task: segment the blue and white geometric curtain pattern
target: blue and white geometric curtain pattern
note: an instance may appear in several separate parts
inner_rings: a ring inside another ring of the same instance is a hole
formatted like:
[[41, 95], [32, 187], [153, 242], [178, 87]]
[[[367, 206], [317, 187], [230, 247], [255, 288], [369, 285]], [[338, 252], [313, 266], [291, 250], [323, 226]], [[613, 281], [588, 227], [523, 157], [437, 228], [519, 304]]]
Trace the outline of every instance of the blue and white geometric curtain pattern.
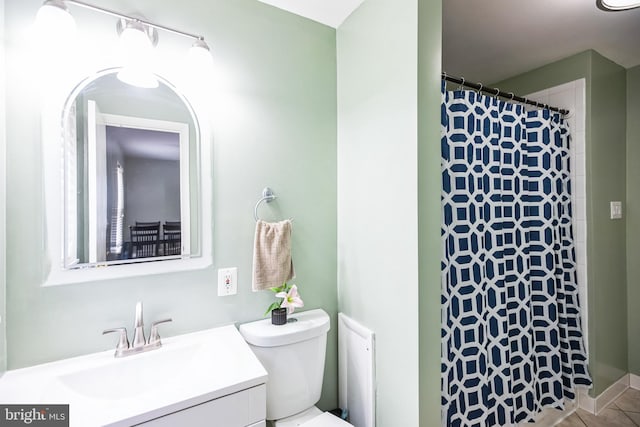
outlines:
[[442, 392], [443, 426], [479, 427], [506, 426], [530, 420], [545, 407], [563, 408], [563, 398], [574, 399], [576, 385], [591, 386], [581, 328], [575, 256], [572, 228], [569, 141], [568, 127], [560, 115], [544, 110], [527, 112], [523, 107], [469, 91], [446, 92], [443, 83], [442, 124], [442, 204], [443, 208], [442, 311]]

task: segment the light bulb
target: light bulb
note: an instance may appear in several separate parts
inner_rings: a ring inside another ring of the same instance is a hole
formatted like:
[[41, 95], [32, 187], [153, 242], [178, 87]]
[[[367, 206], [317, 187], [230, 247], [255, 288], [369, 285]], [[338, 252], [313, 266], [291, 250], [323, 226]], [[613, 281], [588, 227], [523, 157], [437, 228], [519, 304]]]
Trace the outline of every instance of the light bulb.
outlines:
[[46, 0], [38, 10], [35, 21], [35, 28], [41, 40], [49, 42], [66, 42], [74, 37], [76, 29], [75, 21], [69, 12], [66, 6], [62, 0]]
[[146, 88], [154, 88], [158, 87], [159, 83], [155, 75], [151, 72], [150, 65], [152, 61], [153, 47], [152, 42], [143, 25], [139, 22], [129, 21], [120, 35], [120, 44], [124, 58], [124, 66], [117, 75], [118, 79], [126, 83], [137, 87]]
[[202, 71], [211, 69], [213, 66], [213, 59], [209, 47], [203, 39], [197, 39], [194, 43], [190, 48], [188, 53], [189, 61], [192, 67]]
[[132, 25], [125, 28], [120, 35], [120, 43], [121, 47], [127, 55], [137, 56], [141, 55], [148, 56], [151, 54], [153, 47], [149, 37], [141, 26]]

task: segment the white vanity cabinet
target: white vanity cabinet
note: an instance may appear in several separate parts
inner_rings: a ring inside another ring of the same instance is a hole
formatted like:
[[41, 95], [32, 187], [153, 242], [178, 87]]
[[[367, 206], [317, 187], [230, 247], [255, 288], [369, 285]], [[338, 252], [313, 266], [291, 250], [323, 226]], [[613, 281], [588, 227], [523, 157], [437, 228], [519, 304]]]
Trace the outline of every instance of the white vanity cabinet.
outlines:
[[152, 427], [173, 427], [178, 426], [201, 427], [266, 427], [265, 419], [266, 415], [266, 386], [263, 384], [258, 386], [222, 397], [142, 423], [137, 426]]
[[0, 403], [7, 404], [68, 404], [70, 408], [69, 427], [265, 427], [267, 373], [233, 324], [220, 327], [163, 339], [162, 348], [144, 353], [115, 359], [113, 350], [81, 356], [27, 368], [8, 371], [0, 378]]

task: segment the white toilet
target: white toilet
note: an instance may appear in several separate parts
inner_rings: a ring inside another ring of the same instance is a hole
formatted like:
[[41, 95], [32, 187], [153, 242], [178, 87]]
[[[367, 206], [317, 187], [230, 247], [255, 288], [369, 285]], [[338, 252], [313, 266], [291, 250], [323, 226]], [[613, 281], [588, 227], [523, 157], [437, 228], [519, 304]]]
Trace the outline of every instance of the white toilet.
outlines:
[[270, 318], [240, 325], [240, 332], [268, 373], [267, 390], [267, 419], [275, 421], [275, 427], [346, 427], [352, 425], [328, 412], [323, 412], [314, 406], [320, 398], [323, 379], [327, 334], [330, 328], [330, 320], [328, 314], [320, 309], [290, 314], [288, 323], [284, 325], [272, 325]]

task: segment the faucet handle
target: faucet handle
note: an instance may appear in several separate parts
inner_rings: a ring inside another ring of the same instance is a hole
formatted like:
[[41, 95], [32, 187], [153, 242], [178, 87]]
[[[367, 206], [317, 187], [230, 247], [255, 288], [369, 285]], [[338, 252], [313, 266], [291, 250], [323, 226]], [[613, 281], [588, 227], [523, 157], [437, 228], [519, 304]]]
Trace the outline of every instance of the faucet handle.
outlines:
[[127, 335], [127, 331], [125, 327], [121, 327], [117, 328], [107, 329], [103, 331], [103, 335], [110, 333], [120, 332], [118, 333], [120, 333], [118, 342], [116, 347], [116, 351], [121, 350], [128, 349], [129, 347], [129, 343]]
[[153, 322], [151, 326], [150, 334], [147, 345], [155, 345], [159, 346], [161, 345], [160, 336], [158, 332], [158, 325], [164, 323], [170, 322], [173, 320], [170, 318], [166, 318], [168, 319], [164, 319]]

